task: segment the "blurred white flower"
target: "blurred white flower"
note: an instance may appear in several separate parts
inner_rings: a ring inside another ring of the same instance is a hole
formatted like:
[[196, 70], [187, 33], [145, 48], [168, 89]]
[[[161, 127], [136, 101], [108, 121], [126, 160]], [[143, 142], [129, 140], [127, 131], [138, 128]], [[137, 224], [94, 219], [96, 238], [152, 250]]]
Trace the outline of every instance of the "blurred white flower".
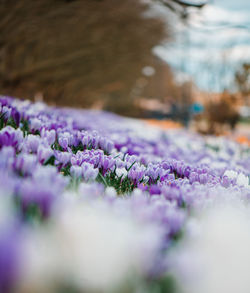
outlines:
[[114, 187], [108, 186], [107, 188], [106, 186], [105, 192], [106, 196], [108, 196], [112, 198], [113, 197], [114, 199], [117, 195], [117, 193]]
[[83, 203], [76, 202], [67, 206], [62, 206], [55, 211], [55, 215], [52, 221], [54, 224], [40, 231], [36, 235], [33, 231], [27, 234], [24, 255], [24, 266], [21, 287], [32, 292], [49, 292], [54, 289], [53, 286], [59, 286], [65, 283], [72, 284], [78, 289], [87, 292], [97, 291], [106, 292], [118, 288], [123, 285], [132, 277], [141, 277], [149, 272], [156, 256], [156, 252], [159, 248], [161, 236], [159, 230], [150, 226], [144, 226], [135, 222], [129, 217], [125, 217], [113, 212], [110, 207], [102, 203], [94, 204]]
[[180, 292], [185, 293], [233, 293], [237, 292], [246, 293], [250, 292], [250, 280], [249, 276], [250, 266], [250, 232], [249, 228], [250, 218], [250, 209], [238, 200], [234, 206], [234, 201], [224, 206], [220, 205], [210, 210], [201, 217], [199, 231], [196, 229], [195, 233], [190, 233], [182, 243], [175, 253], [171, 261], [174, 267], [174, 273], [178, 280]]
[[241, 172], [238, 176], [236, 181], [239, 186], [241, 186], [248, 187], [249, 185], [249, 177], [245, 175], [242, 173]]
[[127, 176], [128, 173], [126, 169], [124, 167], [122, 168], [117, 168], [116, 171], [116, 175], [119, 177], [123, 176], [123, 178]]
[[248, 187], [249, 185], [249, 177], [243, 174], [244, 173], [239, 173], [239, 174], [235, 171], [231, 170], [227, 170], [226, 172], [225, 170], [224, 176], [226, 176], [231, 179], [236, 179], [236, 183], [240, 186], [244, 187]]
[[233, 179], [237, 178], [238, 175], [236, 171], [231, 170], [227, 170], [226, 172], [225, 170], [224, 176], [226, 176], [231, 179]]

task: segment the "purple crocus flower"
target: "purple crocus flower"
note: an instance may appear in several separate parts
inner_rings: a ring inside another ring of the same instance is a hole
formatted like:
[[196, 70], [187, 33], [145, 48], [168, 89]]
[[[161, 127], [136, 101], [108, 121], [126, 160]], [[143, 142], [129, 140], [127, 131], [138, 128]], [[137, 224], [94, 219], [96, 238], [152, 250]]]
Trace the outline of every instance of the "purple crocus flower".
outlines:
[[39, 162], [43, 164], [47, 162], [53, 155], [54, 154], [52, 149], [49, 147], [43, 145], [39, 145], [38, 149], [37, 150], [37, 155]]
[[58, 140], [59, 145], [65, 150], [67, 149], [69, 142], [67, 137], [60, 137]]
[[70, 162], [72, 155], [71, 153], [67, 152], [62, 152], [58, 151], [54, 153], [55, 155], [55, 157], [59, 164], [62, 164], [60, 165], [65, 166], [70, 163]]
[[10, 117], [11, 115], [11, 111], [12, 109], [7, 106], [3, 106], [1, 112], [1, 114], [5, 115], [3, 117], [3, 118], [5, 122], [6, 123]]
[[167, 200], [172, 201], [180, 202], [181, 200], [181, 194], [180, 189], [174, 186], [168, 185], [164, 185], [161, 189], [162, 192]]
[[154, 184], [155, 185], [151, 185], [149, 189], [150, 194], [152, 195], [157, 194], [161, 194], [161, 190], [158, 185]]
[[51, 185], [46, 184], [48, 185], [43, 184], [43, 182], [40, 183], [36, 181], [30, 180], [29, 181], [25, 181], [20, 187], [19, 192], [21, 201], [22, 211], [25, 216], [25, 214], [30, 205], [34, 205], [35, 204], [39, 208], [42, 218], [46, 218], [49, 216], [52, 204], [58, 191], [56, 187], [51, 187]]
[[66, 132], [59, 134], [58, 142], [59, 144], [63, 149], [63, 150], [67, 150], [68, 146], [71, 145], [71, 139], [72, 141], [70, 133]]
[[101, 149], [102, 149], [108, 153], [112, 153], [111, 152], [114, 147], [114, 143], [110, 140], [104, 137], [100, 137], [99, 141], [99, 145]]
[[231, 182], [230, 178], [226, 177], [228, 176], [223, 176], [221, 182], [222, 186], [226, 188], [228, 188], [231, 184]]
[[103, 169], [103, 171], [104, 175], [107, 171], [108, 170], [112, 169], [115, 165], [115, 161], [111, 156], [107, 156], [105, 155], [101, 158], [100, 165]]
[[82, 152], [78, 151], [77, 152], [77, 153], [73, 155], [72, 155], [71, 159], [71, 163], [72, 165], [76, 165], [80, 166], [82, 164], [83, 160], [83, 156]]
[[20, 154], [15, 160], [13, 164], [14, 169], [24, 175], [31, 175], [35, 168], [37, 163], [37, 158], [35, 155], [31, 154], [27, 154], [23, 153], [25, 154]]
[[91, 144], [92, 140], [92, 137], [89, 133], [85, 132], [83, 137], [81, 141], [83, 146], [83, 147], [87, 147]]
[[[14, 100], [14, 99], [12, 97], [6, 96], [0, 96], [0, 104], [4, 106], [11, 106], [13, 104]], [[17, 100], [15, 100], [15, 101], [19, 101]]]
[[100, 139], [99, 135], [96, 134], [98, 133], [93, 133], [92, 139], [91, 142], [91, 146], [93, 149], [97, 149], [99, 144], [99, 139]]
[[86, 162], [83, 162], [81, 166], [82, 170], [82, 175], [84, 179], [84, 180], [88, 181], [91, 180], [95, 180], [97, 176], [99, 171], [98, 169], [93, 167], [94, 166]]
[[23, 132], [19, 129], [15, 129], [9, 126], [7, 126], [1, 130], [0, 131], [0, 148], [4, 146], [12, 146], [18, 149], [19, 147], [20, 149], [20, 145], [19, 145], [23, 139]]
[[76, 178], [81, 178], [82, 176], [82, 169], [81, 167], [77, 165], [73, 165], [72, 167], [71, 165], [70, 172], [71, 176], [75, 177]]
[[144, 177], [146, 168], [142, 165], [140, 165], [136, 163], [136, 164], [133, 165], [128, 172], [128, 178], [132, 179], [135, 182], [133, 183], [137, 183], [140, 182], [143, 178]]
[[200, 174], [199, 177], [199, 182], [202, 184], [206, 184], [208, 180], [207, 175], [208, 174]]
[[30, 129], [34, 132], [38, 130], [40, 131], [40, 130], [42, 126], [42, 121], [40, 119], [36, 118], [32, 118], [28, 121], [30, 121]]
[[25, 143], [27, 148], [29, 152], [36, 153], [38, 149], [38, 147], [41, 142], [41, 140], [39, 136], [31, 134], [29, 134], [26, 138]]
[[194, 183], [194, 182], [198, 181], [198, 174], [195, 172], [191, 172], [189, 176], [190, 183]]
[[16, 153], [15, 149], [11, 146], [4, 146], [0, 151], [0, 169], [8, 169], [11, 165], [13, 161], [16, 154]]
[[136, 187], [142, 191], [147, 191], [148, 190], [148, 186], [142, 183], [141, 183], [137, 185], [138, 186]]
[[56, 131], [54, 129], [50, 130], [46, 130], [44, 127], [41, 131], [41, 137], [46, 140], [47, 144], [50, 146], [55, 143], [56, 137]]
[[21, 117], [19, 112], [14, 108], [12, 108], [11, 113], [11, 115], [17, 127], [19, 126]]

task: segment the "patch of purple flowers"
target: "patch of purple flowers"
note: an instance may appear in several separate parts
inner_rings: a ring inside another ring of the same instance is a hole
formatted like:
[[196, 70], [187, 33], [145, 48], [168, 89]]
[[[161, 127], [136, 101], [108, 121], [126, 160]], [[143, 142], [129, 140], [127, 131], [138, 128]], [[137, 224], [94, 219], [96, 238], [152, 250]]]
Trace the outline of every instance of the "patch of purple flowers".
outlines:
[[[22, 254], [21, 249], [16, 242], [7, 247], [11, 240], [26, 234], [25, 229], [37, 229], [37, 223], [45, 228], [48, 222], [52, 225], [57, 217], [61, 206], [71, 206], [73, 201], [80, 205], [96, 205], [100, 208], [101, 202], [121, 218], [128, 216], [144, 227], [153, 227], [159, 229], [160, 247], [157, 251], [157, 261], [152, 261], [150, 272], [146, 277], [160, 278], [167, 270], [164, 261], [170, 247], [174, 245], [185, 229], [186, 220], [195, 209], [199, 209], [212, 199], [224, 193], [233, 193], [245, 200], [250, 198], [250, 189], [249, 182], [250, 164], [245, 163], [249, 158], [249, 149], [233, 143], [230, 148], [221, 147], [220, 151], [214, 151], [204, 137], [179, 130], [169, 132], [148, 128], [145, 136], [145, 126], [141, 121], [131, 120], [107, 113], [82, 110], [52, 108], [40, 103], [33, 103], [0, 96], [1, 125], [0, 134], [0, 201], [6, 197], [11, 203], [11, 211], [20, 229], [13, 234], [0, 233], [0, 290], [10, 290], [10, 284], [18, 285], [16, 260]], [[217, 143], [216, 137], [212, 143]], [[3, 231], [7, 227], [0, 227]], [[9, 257], [3, 255], [8, 252]], [[149, 242], [153, 239], [144, 239]]]

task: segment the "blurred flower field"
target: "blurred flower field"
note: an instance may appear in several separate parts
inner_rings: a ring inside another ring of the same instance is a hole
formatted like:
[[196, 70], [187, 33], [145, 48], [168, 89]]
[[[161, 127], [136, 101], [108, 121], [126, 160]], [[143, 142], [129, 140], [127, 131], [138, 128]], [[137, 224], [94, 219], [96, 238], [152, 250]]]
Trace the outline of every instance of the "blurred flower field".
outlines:
[[250, 165], [250, 150], [248, 144], [239, 144], [224, 137], [202, 136], [179, 128], [163, 129], [143, 121], [121, 117], [107, 112], [50, 107], [42, 103], [35, 103], [1, 96], [0, 102], [0, 292], [198, 292], [249, 292], [250, 285], [247, 275], [250, 257], [249, 210], [250, 187], [249, 183]]

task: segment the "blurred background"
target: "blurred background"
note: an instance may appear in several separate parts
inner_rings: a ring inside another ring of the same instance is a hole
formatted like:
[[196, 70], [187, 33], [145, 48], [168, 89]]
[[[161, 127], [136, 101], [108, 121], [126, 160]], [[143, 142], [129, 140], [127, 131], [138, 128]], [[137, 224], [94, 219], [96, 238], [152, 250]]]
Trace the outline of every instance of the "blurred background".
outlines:
[[162, 127], [176, 127], [183, 125], [204, 134], [220, 134], [237, 132], [240, 140], [248, 142], [250, 126], [250, 2], [246, 0], [215, 0], [211, 1], [157, 0], [40, 0], [33, 1], [25, 0], [0, 0], [0, 94], [35, 100], [43, 100], [53, 105], [99, 109], [110, 111], [126, 116], [148, 119], [151, 123], [158, 124]]

